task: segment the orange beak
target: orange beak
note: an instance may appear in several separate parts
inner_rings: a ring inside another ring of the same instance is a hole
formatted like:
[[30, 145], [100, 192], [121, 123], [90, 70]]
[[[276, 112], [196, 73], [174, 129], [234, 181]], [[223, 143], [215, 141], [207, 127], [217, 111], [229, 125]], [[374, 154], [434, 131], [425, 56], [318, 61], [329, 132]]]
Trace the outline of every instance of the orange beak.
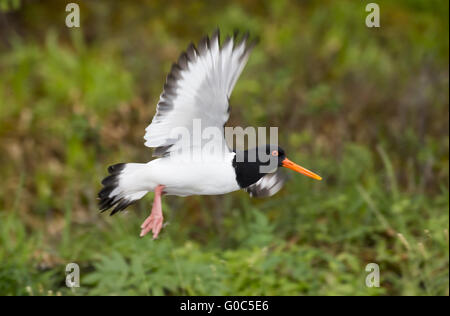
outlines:
[[318, 180], [322, 180], [322, 177], [298, 165], [286, 158], [282, 161], [282, 166], [290, 169], [295, 171], [312, 178]]

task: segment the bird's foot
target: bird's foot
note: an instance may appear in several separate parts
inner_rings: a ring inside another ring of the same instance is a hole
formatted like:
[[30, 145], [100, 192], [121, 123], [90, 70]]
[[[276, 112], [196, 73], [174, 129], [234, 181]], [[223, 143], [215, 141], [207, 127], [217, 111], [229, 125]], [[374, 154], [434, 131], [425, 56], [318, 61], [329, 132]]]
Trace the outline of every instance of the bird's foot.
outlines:
[[146, 219], [141, 226], [141, 230], [140, 237], [144, 236], [151, 231], [153, 232], [153, 239], [157, 238], [163, 226], [163, 217], [161, 203], [161, 197], [164, 186], [158, 185], [155, 190], [155, 195], [152, 210], [150, 216], [146, 218]]
[[141, 226], [141, 230], [140, 237], [144, 237], [145, 235], [151, 231], [153, 231], [153, 239], [157, 238], [162, 228], [163, 224], [163, 216], [161, 215], [157, 215], [152, 213], [149, 217], [148, 216], [142, 225]]

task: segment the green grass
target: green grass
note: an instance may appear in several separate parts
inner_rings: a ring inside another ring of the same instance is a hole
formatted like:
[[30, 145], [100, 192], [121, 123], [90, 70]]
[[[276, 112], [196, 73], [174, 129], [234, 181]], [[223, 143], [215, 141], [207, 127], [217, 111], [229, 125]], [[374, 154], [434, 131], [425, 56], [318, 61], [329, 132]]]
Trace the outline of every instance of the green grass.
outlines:
[[[386, 170], [381, 170], [377, 177], [374, 170], [361, 170], [360, 180], [344, 186], [324, 187], [320, 184], [312, 184], [306, 179], [294, 179], [280, 195], [264, 201], [250, 201], [244, 192], [223, 197], [225, 215], [220, 227], [216, 226], [212, 214], [201, 214], [200, 228], [188, 227], [186, 221], [196, 225], [187, 209], [177, 210], [166, 203], [176, 198], [166, 198], [165, 210], [170, 222], [158, 241], [138, 238], [139, 226], [148, 203], [140, 203], [137, 217], [134, 212], [113, 217], [99, 216], [93, 208], [92, 222], [78, 223], [72, 220], [72, 205], [65, 206], [62, 232], [50, 240], [43, 237], [39, 230], [27, 235], [25, 225], [17, 213], [2, 213], [2, 227], [0, 259], [2, 263], [2, 294], [27, 294], [27, 286], [34, 295], [60, 292], [64, 295], [160, 295], [164, 294], [199, 295], [315, 295], [378, 295], [382, 294], [413, 295], [448, 295], [448, 189], [432, 198], [410, 195], [388, 189], [382, 178], [388, 178]], [[80, 264], [82, 287], [72, 292], [64, 288], [64, 266], [71, 261]], [[378, 289], [365, 287], [365, 265], [373, 261], [380, 265], [382, 287]], [[321, 169], [326, 171], [334, 169], [330, 163]], [[402, 234], [406, 243], [396, 234]], [[295, 192], [308, 192], [302, 195]]]
[[[120, 20], [108, 5], [81, 3], [83, 28], [71, 31], [62, 25], [63, 4], [43, 6], [15, 1], [6, 17], [9, 27], [0, 29], [0, 37], [9, 39], [0, 44], [0, 280], [0, 295], [449, 295], [449, 270], [448, 1], [380, 1], [382, 27], [375, 31], [363, 25], [365, 14], [363, 2], [354, 1], [293, 3], [287, 1], [208, 4], [177, 2], [170, 6], [152, 1], [122, 5]], [[98, 213], [96, 195], [109, 164], [125, 161], [145, 162], [152, 154], [143, 144], [144, 129], [150, 121], [168, 69], [187, 44], [219, 25], [224, 34], [235, 29], [248, 29], [261, 39], [233, 93], [230, 126], [279, 126], [279, 141], [292, 159], [325, 177], [320, 183], [292, 173], [290, 180], [280, 193], [268, 199], [252, 199], [243, 191], [219, 197], [163, 197], [163, 209], [168, 223], [158, 240], [138, 237], [140, 225], [151, 208], [151, 194], [125, 212], [113, 217]], [[74, 261], [81, 267], [81, 287], [73, 290], [65, 288], [65, 266]], [[381, 288], [367, 288], [365, 265], [372, 262], [380, 265]]]

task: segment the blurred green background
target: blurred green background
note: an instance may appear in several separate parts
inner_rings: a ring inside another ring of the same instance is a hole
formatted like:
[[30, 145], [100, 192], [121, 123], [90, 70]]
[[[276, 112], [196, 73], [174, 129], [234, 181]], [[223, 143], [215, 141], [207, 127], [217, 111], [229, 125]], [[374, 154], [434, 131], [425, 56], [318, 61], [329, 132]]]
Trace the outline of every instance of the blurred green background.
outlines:
[[[377, 1], [381, 10], [381, 28], [367, 28], [365, 6], [369, 1], [217, 1], [211, 2], [165, 1], [75, 1], [80, 5], [81, 27], [73, 30], [65, 27], [67, 1], [0, 0], [0, 295], [449, 295], [449, 2], [444, 0]], [[98, 212], [96, 196], [108, 165], [119, 162], [144, 162], [151, 159], [151, 151], [143, 145], [144, 130], [152, 118], [167, 72], [190, 41], [196, 41], [219, 26], [223, 35], [245, 29], [260, 40], [232, 94], [230, 126], [279, 126], [279, 141], [292, 159], [324, 176], [322, 183], [295, 174], [279, 194], [267, 199], [251, 199], [245, 191], [217, 197], [164, 197], [163, 206], [168, 224], [157, 241], [138, 237], [140, 224], [151, 209], [152, 194], [114, 218]], [[81, 267], [81, 287], [72, 291], [65, 287], [65, 264], [76, 261]], [[380, 265], [381, 288], [367, 288], [365, 265], [372, 262]]]

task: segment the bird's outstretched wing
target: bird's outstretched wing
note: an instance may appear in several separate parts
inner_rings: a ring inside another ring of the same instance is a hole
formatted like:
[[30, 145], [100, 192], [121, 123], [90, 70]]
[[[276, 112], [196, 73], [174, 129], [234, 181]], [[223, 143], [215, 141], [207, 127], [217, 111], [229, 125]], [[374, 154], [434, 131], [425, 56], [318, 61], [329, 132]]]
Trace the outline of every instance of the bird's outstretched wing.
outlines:
[[183, 52], [168, 74], [164, 88], [159, 100], [156, 113], [151, 123], [146, 129], [146, 133], [144, 137], [146, 146], [154, 148], [154, 156], [164, 156], [184, 146], [193, 146], [189, 142], [185, 142], [173, 136], [173, 129], [181, 127], [192, 133], [194, 119], [200, 119], [202, 131], [207, 127], [218, 127], [223, 139], [223, 127], [229, 116], [229, 98], [234, 86], [246, 63], [255, 42], [248, 42], [248, 34], [244, 35], [241, 40], [237, 40], [236, 34], [232, 37], [227, 37], [221, 47], [219, 32], [217, 29], [209, 40], [208, 35], [199, 42], [197, 49], [191, 42], [185, 53]]
[[284, 183], [287, 179], [286, 175], [280, 170], [273, 173], [269, 173], [265, 175], [259, 180], [255, 183], [244, 189], [250, 194], [251, 197], [266, 197], [271, 196], [277, 193], [282, 187]]

